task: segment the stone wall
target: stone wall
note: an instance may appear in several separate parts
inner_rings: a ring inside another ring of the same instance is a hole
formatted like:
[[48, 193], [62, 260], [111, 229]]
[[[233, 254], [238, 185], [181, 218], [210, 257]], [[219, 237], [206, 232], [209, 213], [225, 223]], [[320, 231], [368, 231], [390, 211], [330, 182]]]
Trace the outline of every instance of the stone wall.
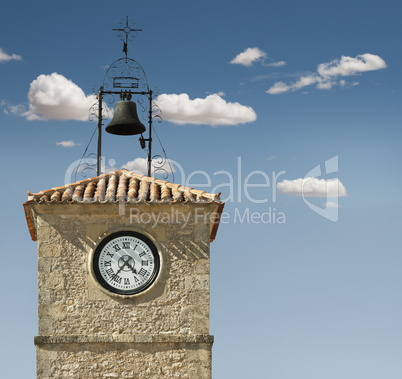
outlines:
[[[39, 289], [39, 335], [36, 339], [38, 366], [38, 378], [57, 377], [121, 377], [140, 378], [179, 377], [210, 378], [212, 338], [209, 334], [209, 245], [210, 231], [209, 214], [215, 210], [211, 205], [141, 205], [124, 207], [125, 215], [115, 204], [75, 204], [33, 205], [38, 239]], [[96, 246], [104, 236], [119, 230], [134, 230], [145, 234], [153, 240], [161, 255], [161, 266], [158, 278], [146, 293], [128, 297], [110, 294], [94, 280], [91, 270], [91, 256]]]
[[112, 338], [104, 336], [73, 338], [68, 336], [51, 338], [41, 337], [36, 337], [38, 366], [37, 367], [37, 378], [153, 378], [157, 379], [164, 378], [192, 378], [197, 379], [210, 378], [211, 372], [211, 346], [213, 341], [212, 336], [200, 336], [196, 338], [188, 336], [165, 336], [161, 338], [147, 335], [142, 335], [136, 338], [136, 342], [125, 336], [116, 336]]

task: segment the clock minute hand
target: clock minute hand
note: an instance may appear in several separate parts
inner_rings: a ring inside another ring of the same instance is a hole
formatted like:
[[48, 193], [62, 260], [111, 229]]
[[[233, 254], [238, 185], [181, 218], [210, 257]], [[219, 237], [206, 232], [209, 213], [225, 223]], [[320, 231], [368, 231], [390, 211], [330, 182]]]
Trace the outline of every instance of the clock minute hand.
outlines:
[[131, 269], [131, 267], [128, 262], [129, 260], [130, 259], [125, 260], [123, 256], [122, 258], [124, 262], [124, 263], [119, 269], [116, 273], [117, 276], [123, 269], [127, 264]]
[[127, 265], [131, 271], [135, 274], [137, 274], [137, 272], [133, 266], [129, 263], [127, 261]]

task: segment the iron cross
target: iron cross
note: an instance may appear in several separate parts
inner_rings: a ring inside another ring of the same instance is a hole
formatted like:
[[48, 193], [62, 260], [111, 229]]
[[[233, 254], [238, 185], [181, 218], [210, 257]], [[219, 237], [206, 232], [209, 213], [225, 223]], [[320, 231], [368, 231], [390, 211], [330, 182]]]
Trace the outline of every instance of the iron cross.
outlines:
[[[127, 44], [128, 40], [132, 40], [136, 37], [136, 32], [141, 31], [143, 30], [141, 29], [134, 29], [136, 28], [130, 26], [129, 24], [128, 15], [126, 18], [126, 23], [124, 26], [122, 20], [118, 25], [119, 28], [115, 29], [111, 29], [114, 31], [117, 31], [117, 36], [122, 40], [124, 44], [123, 51], [125, 54], [127, 59], [128, 48], [127, 50]], [[123, 34], [123, 33], [125, 33], [125, 40]]]

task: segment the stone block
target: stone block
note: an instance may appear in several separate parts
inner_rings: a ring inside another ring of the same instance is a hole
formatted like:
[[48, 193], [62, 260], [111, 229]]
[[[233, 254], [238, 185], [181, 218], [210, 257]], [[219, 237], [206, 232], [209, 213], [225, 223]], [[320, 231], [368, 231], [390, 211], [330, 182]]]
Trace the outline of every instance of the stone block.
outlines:
[[181, 325], [186, 326], [191, 329], [191, 334], [204, 334], [208, 333], [209, 329], [209, 308], [207, 307], [190, 305], [182, 308], [180, 315]]
[[209, 274], [209, 260], [207, 259], [200, 259], [196, 261], [194, 267], [194, 273], [199, 274]]
[[50, 258], [55, 257], [60, 257], [62, 253], [61, 245], [57, 243], [38, 242], [38, 257], [42, 257], [46, 258], [46, 257]]
[[48, 290], [42, 289], [44, 290], [39, 291], [38, 298], [38, 303], [41, 304], [47, 304], [51, 303], [51, 292]]
[[91, 277], [88, 272], [87, 277], [87, 292], [88, 300], [93, 301], [107, 301], [111, 298], [107, 294], [100, 289], [93, 281]]
[[101, 235], [108, 231], [108, 225], [105, 223], [97, 223], [95, 224], [86, 224], [85, 229], [86, 227], [86, 235], [88, 242], [91, 248], [96, 243]]
[[53, 327], [53, 320], [54, 319], [41, 317], [40, 319], [39, 317], [38, 329], [39, 335], [49, 335], [53, 333], [54, 332]]
[[40, 273], [47, 274], [51, 272], [52, 263], [52, 259], [51, 258], [39, 257], [38, 260], [38, 270]]
[[204, 306], [202, 307], [209, 306], [209, 300], [210, 302], [209, 295], [209, 291], [194, 291], [196, 292], [191, 292], [188, 297], [189, 297], [189, 303], [193, 305]]
[[47, 274], [48, 275], [40, 273], [39, 278], [39, 282], [38, 283], [40, 291], [45, 290], [47, 290], [53, 292], [59, 292], [59, 293], [64, 291], [66, 286], [64, 276], [59, 272], [51, 272]]
[[65, 305], [61, 304], [39, 304], [38, 309], [38, 315], [39, 319], [46, 318], [58, 319], [62, 319], [66, 317], [67, 313], [67, 308]]
[[209, 275], [207, 274], [197, 274], [193, 275], [189, 275], [185, 277], [185, 286], [186, 290], [190, 292], [193, 291], [200, 291], [202, 290], [209, 291]]

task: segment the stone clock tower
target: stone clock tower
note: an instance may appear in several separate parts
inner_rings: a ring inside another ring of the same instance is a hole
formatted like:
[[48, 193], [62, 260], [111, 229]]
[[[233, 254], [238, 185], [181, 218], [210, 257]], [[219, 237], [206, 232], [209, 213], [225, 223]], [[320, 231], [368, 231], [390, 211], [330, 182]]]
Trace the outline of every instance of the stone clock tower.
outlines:
[[34, 338], [37, 351], [37, 378], [163, 378], [173, 377], [202, 379], [211, 377], [211, 351], [213, 336], [209, 335], [209, 244], [215, 238], [223, 205], [218, 196], [123, 170], [30, 195], [24, 206], [29, 230], [33, 240], [38, 242], [39, 335]]

